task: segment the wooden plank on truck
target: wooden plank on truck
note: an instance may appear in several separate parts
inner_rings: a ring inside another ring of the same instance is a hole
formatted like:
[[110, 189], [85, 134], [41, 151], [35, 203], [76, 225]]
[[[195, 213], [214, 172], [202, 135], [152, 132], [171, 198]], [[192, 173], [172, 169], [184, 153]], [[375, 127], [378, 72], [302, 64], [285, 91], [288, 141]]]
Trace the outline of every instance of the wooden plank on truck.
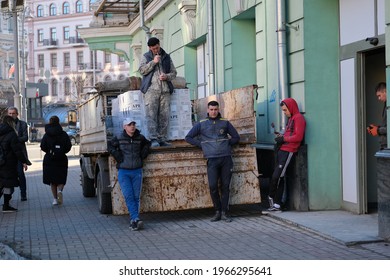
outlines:
[[[154, 149], [145, 162], [144, 169], [144, 177], [141, 198], [141, 212], [150, 212], [208, 208], [213, 206], [209, 193], [207, 174], [206, 161], [201, 150], [182, 141], [175, 141], [173, 147]], [[241, 138], [240, 143], [234, 147], [233, 157], [234, 167], [231, 186], [230, 205], [261, 203], [259, 180], [257, 176], [257, 164], [256, 151], [252, 144], [256, 142], [254, 104], [253, 96], [256, 86], [249, 86], [194, 101], [194, 111], [200, 120], [207, 116], [207, 103], [211, 100], [219, 101], [222, 116], [230, 120], [240, 134]], [[118, 215], [128, 213], [117, 179], [117, 174], [114, 159], [110, 157], [109, 166], [111, 175], [110, 180], [113, 187], [112, 198], [113, 214]]]

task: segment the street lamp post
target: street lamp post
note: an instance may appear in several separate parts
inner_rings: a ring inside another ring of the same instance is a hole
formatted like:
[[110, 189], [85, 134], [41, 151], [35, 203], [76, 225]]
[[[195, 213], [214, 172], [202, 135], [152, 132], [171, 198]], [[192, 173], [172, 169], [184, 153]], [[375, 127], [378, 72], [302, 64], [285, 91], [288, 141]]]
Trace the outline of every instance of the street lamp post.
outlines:
[[[20, 67], [20, 61], [19, 38], [19, 34], [18, 13], [23, 12], [22, 18], [22, 22], [23, 27], [22, 32], [24, 32], [24, 26], [25, 12], [24, 1], [20, 0], [2, 0], [1, 3], [2, 12], [5, 14], [10, 15], [13, 19], [14, 32], [15, 58], [14, 65], [15, 69], [14, 74], [15, 81], [13, 85], [14, 95], [14, 105], [22, 116], [23, 119], [27, 120], [27, 108], [23, 108], [26, 109], [22, 111], [23, 106], [22, 102], [23, 98], [21, 90]], [[25, 90], [25, 74], [23, 69], [23, 86], [24, 94]], [[23, 56], [22, 67], [25, 68], [24, 55], [25, 52], [23, 48]], [[23, 47], [24, 49], [24, 42]]]

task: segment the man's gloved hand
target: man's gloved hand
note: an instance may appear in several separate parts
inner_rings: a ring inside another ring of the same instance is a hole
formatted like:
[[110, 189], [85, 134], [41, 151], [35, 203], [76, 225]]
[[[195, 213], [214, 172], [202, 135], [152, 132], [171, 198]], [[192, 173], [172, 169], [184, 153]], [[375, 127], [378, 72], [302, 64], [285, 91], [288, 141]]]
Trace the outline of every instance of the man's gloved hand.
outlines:
[[374, 136], [378, 136], [378, 126], [372, 124], [371, 123], [369, 127], [367, 127], [367, 131], [370, 135]]
[[281, 135], [280, 135], [275, 138], [275, 142], [280, 145], [284, 143], [285, 141], [284, 142], [284, 137]]
[[118, 163], [121, 163], [123, 160], [123, 155], [121, 151], [117, 150], [116, 150], [112, 152], [112, 154], [115, 159]]

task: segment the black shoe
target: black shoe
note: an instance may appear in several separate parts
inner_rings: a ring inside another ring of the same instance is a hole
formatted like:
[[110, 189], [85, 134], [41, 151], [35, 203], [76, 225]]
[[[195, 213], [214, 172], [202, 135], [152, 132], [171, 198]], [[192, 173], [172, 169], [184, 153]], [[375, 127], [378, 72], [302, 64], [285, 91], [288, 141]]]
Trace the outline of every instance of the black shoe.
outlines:
[[142, 230], [144, 227], [143, 221], [139, 220], [137, 220], [136, 223], [137, 230]]
[[215, 215], [214, 215], [210, 221], [213, 222], [215, 222], [221, 220], [221, 215], [220, 211], [216, 211]]
[[220, 219], [228, 223], [232, 222], [232, 219], [231, 218], [227, 213], [223, 212], [221, 213], [221, 217]]
[[26, 197], [22, 197], [21, 200], [22, 201], [27, 201], [27, 198]]
[[132, 221], [130, 225], [131, 230], [134, 231], [138, 230], [137, 226], [137, 222], [136, 221]]
[[159, 142], [159, 145], [162, 147], [167, 147], [172, 146], [172, 144], [164, 141], [160, 141], [162, 142]]
[[7, 206], [8, 205], [3, 205], [3, 209], [2, 212], [5, 213], [9, 213], [18, 211], [19, 210], [9, 205]]

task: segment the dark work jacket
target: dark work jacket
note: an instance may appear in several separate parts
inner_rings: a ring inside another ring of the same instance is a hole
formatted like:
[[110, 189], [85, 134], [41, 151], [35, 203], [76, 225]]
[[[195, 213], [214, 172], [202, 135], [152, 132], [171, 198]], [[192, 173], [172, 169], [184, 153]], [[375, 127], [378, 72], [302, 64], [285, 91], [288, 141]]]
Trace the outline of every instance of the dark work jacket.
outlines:
[[[165, 52], [162, 48], [160, 48], [161, 62], [162, 69], [164, 73], [170, 73], [171, 71], [171, 60], [170, 55]], [[141, 92], [146, 93], [151, 84], [153, 74], [155, 70], [148, 73], [149, 74], [143, 76], [143, 78], [141, 82], [141, 86], [140, 88]], [[147, 63], [148, 63], [154, 59], [154, 54], [150, 51], [144, 54], [145, 59], [146, 57]], [[170, 93], [172, 94], [174, 90], [174, 89], [173, 85], [171, 81], [166, 81], [168, 85]]]
[[226, 119], [222, 118], [219, 113], [217, 118], [214, 119], [210, 118], [205, 119], [194, 125], [192, 129], [188, 133], [185, 138], [186, 141], [191, 144], [202, 148], [203, 153], [205, 158], [215, 158], [228, 156], [232, 156], [232, 146], [239, 142], [240, 138], [239, 134], [230, 122]]
[[28, 161], [23, 152], [23, 144], [18, 141], [18, 137], [16, 132], [13, 128], [8, 125], [3, 123], [4, 124], [0, 124], [0, 143], [6, 155], [6, 163], [2, 166], [0, 166], [0, 184], [4, 187], [15, 187], [19, 186], [17, 167], [18, 161], [28, 164]]
[[149, 153], [150, 142], [142, 135], [138, 129], [136, 129], [134, 134], [132, 137], [127, 134], [125, 130], [123, 130], [122, 134], [108, 142], [108, 150], [113, 156], [117, 162], [116, 168], [120, 169], [135, 169], [142, 168], [143, 164], [143, 160], [146, 158]]

